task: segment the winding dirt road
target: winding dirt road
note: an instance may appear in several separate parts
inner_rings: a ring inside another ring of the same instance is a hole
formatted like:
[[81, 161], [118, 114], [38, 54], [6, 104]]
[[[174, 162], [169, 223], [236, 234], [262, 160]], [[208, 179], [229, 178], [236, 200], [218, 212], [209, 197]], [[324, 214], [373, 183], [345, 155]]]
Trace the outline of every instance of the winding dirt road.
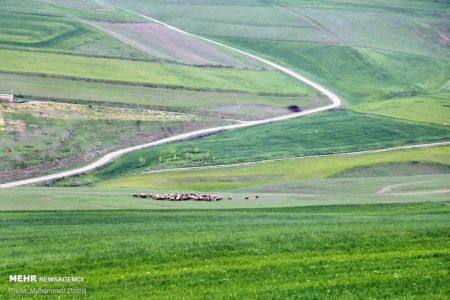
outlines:
[[400, 146], [388, 148], [382, 148], [378, 149], [368, 150], [349, 152], [326, 154], [311, 155], [305, 156], [297, 156], [284, 158], [280, 158], [264, 160], [236, 163], [217, 165], [204, 166], [192, 167], [184, 167], [164, 169], [149, 171], [143, 174], [148, 174], [164, 172], [173, 172], [190, 170], [213, 169], [228, 168], [252, 165], [262, 163], [268, 163], [281, 161], [296, 160], [310, 158], [332, 157], [339, 156], [349, 156], [365, 154], [385, 152], [399, 150], [403, 150], [419, 148], [423, 148], [434, 147], [439, 146], [450, 145], [450, 141], [444, 141], [438, 142], [431, 143]]
[[[335, 94], [322, 86], [287, 68], [255, 55], [224, 44], [193, 34], [187, 32], [155, 19], [137, 13], [126, 9], [121, 8], [123, 10], [160, 24], [172, 30], [201, 39], [210, 43], [229, 49], [257, 60], [282, 72], [310, 86], [326, 96], [331, 100], [331, 104], [321, 107], [277, 117], [262, 120], [245, 122], [245, 123], [217, 127], [199, 130], [177, 135], [152, 142], [123, 149], [112, 152], [89, 164], [83, 167], [48, 175], [23, 180], [0, 184], [0, 188], [8, 188], [48, 181], [60, 179], [81, 174], [105, 165], [122, 155], [128, 153], [138, 150], [176, 141], [183, 140], [216, 133], [232, 129], [241, 128], [281, 121], [319, 112], [326, 111], [341, 106], [341, 99]], [[336, 155], [347, 155], [395, 150], [396, 149], [405, 149], [421, 147], [430, 147], [438, 145], [445, 145], [450, 144], [447, 140], [446, 142], [396, 147], [385, 149], [381, 149], [338, 154]]]
[[282, 72], [310, 86], [326, 96], [331, 100], [331, 104], [325, 106], [290, 114], [262, 120], [245, 122], [245, 123], [217, 127], [199, 130], [177, 135], [152, 142], [123, 149], [112, 152], [89, 164], [83, 167], [70, 170], [49, 175], [31, 178], [23, 180], [0, 184], [0, 188], [8, 188], [48, 181], [60, 179], [84, 173], [103, 166], [124, 154], [138, 150], [163, 144], [197, 137], [216, 133], [232, 129], [241, 128], [281, 121], [328, 110], [341, 106], [341, 99], [335, 94], [322, 86], [287, 68], [255, 55], [224, 44], [193, 34], [187, 32], [160, 21], [123, 8], [123, 10], [160, 24], [172, 30], [201, 39], [210, 43], [229, 49], [257, 60]]

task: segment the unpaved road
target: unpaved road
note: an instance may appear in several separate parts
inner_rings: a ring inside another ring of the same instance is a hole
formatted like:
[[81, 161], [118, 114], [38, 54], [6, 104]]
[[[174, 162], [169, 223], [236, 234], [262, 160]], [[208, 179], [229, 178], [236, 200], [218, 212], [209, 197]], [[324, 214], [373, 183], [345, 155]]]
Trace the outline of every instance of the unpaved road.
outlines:
[[[340, 98], [335, 94], [322, 86], [287, 68], [255, 55], [224, 44], [193, 34], [187, 32], [160, 21], [137, 13], [126, 9], [122, 9], [128, 12], [160, 24], [178, 32], [198, 38], [208, 42], [234, 51], [252, 58], [272, 67], [310, 86], [325, 95], [331, 100], [331, 104], [325, 106], [277, 117], [267, 119], [211, 128], [194, 131], [166, 138], [152, 142], [123, 149], [112, 152], [89, 164], [83, 167], [48, 175], [23, 180], [0, 184], [0, 188], [8, 188], [48, 181], [59, 179], [81, 174], [103, 166], [120, 156], [124, 154], [138, 150], [163, 144], [202, 136], [220, 132], [232, 129], [241, 128], [264, 124], [295, 118], [306, 115], [324, 111], [339, 107], [342, 104]], [[382, 149], [339, 154], [337, 155], [351, 155], [355, 154], [380, 152], [398, 149], [406, 149], [450, 144], [450, 142], [435, 143], [397, 147], [386, 149]]]
[[229, 49], [257, 60], [282, 72], [310, 86], [326, 96], [331, 100], [331, 104], [325, 106], [290, 114], [262, 120], [245, 122], [245, 123], [217, 127], [199, 130], [178, 135], [148, 143], [119, 150], [112, 152], [89, 164], [83, 167], [70, 170], [49, 175], [31, 178], [23, 180], [0, 184], [0, 188], [8, 188], [48, 181], [60, 179], [81, 174], [86, 172], [103, 166], [120, 156], [124, 154], [138, 150], [163, 144], [171, 142], [183, 140], [220, 132], [232, 129], [241, 128], [264, 124], [295, 118], [306, 115], [324, 111], [339, 107], [342, 104], [340, 98], [335, 94], [322, 86], [287, 68], [255, 55], [224, 44], [193, 34], [187, 32], [160, 21], [137, 13], [129, 10], [123, 10], [160, 24], [172, 30], [195, 37], [221, 47]]
[[402, 150], [418, 148], [424, 148], [447, 145], [450, 145], [450, 141], [442, 141], [444, 142], [439, 142], [423, 144], [408, 145], [395, 147], [370, 150], [359, 151], [339, 153], [316, 155], [303, 156], [283, 158], [264, 160], [247, 162], [230, 164], [216, 165], [207, 166], [191, 167], [184, 167], [167, 169], [163, 169], [145, 172], [145, 174], [148, 174], [164, 172], [172, 172], [189, 170], [206, 169], [210, 169], [229, 168], [234, 167], [247, 166], [262, 163], [267, 163], [280, 161], [295, 160], [310, 158], [330, 157], [335, 156], [351, 156], [355, 155], [375, 153], [392, 151], [397, 150]]

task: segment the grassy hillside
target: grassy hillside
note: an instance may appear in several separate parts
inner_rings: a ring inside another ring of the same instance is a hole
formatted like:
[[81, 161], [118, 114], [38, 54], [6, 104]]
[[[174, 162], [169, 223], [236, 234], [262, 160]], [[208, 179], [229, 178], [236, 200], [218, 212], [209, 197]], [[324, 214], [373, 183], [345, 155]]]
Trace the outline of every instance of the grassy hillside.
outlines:
[[163, 20], [192, 32], [221, 38], [230, 37], [271, 41], [290, 41], [346, 45], [387, 50], [411, 54], [448, 58], [447, 39], [450, 35], [450, 27], [445, 20], [449, 17], [448, 6], [445, 2], [420, 0], [411, 2], [402, 0], [369, 2], [365, 0], [347, 1], [305, 1], [275, 0], [253, 1], [210, 1], [202, 0], [193, 2], [185, 1], [175, 2], [153, 1], [151, 6], [145, 0], [111, 0], [114, 3]]
[[180, 132], [222, 124], [227, 121], [187, 114], [131, 109], [118, 109], [94, 106], [50, 103], [39, 103], [23, 104], [0, 104], [0, 182], [6, 182], [39, 174], [53, 172], [58, 169], [72, 167], [78, 164], [86, 162], [106, 152], [131, 145], [140, 144]]
[[[148, 297], [161, 299], [186, 298], [232, 299], [253, 298], [294, 297], [303, 299], [335, 297], [358, 298], [401, 296], [408, 298], [445, 298], [448, 293], [446, 259], [449, 241], [449, 205], [445, 203], [424, 203], [420, 204], [293, 208], [283, 209], [212, 211], [167, 211], [141, 212], [137, 211], [45, 212], [1, 212], [1, 235], [7, 237], [0, 247], [1, 257], [1, 276], [26, 271], [36, 275], [69, 276], [85, 276], [85, 284], [70, 283], [70, 287], [87, 288], [87, 295], [92, 298], [126, 297], [133, 300]], [[11, 285], [3, 280], [0, 284], [0, 291], [5, 298], [11, 296], [7, 290]], [[20, 287], [37, 287], [32, 283], [22, 283]], [[68, 284], [55, 283], [51, 287], [68, 287]], [[20, 251], [22, 259], [16, 259]]]
[[287, 106], [294, 104], [306, 109], [328, 104], [329, 100], [323, 96], [296, 94], [278, 94], [271, 95], [267, 94], [184, 90], [141, 86], [100, 82], [59, 78], [50, 78], [46, 76], [29, 75], [6, 73], [0, 73], [0, 90], [5, 91], [13, 90], [16, 96], [26, 99], [35, 99], [48, 101], [71, 102], [112, 106], [135, 107], [144, 107], [159, 110], [164, 110], [199, 113], [234, 119], [250, 119], [261, 118], [288, 113]]
[[[211, 189], [202, 192], [220, 194], [226, 198], [230, 196], [233, 199], [215, 202], [181, 201], [164, 201], [149, 199], [133, 198], [132, 194], [137, 192], [156, 193], [178, 192], [182, 193], [195, 192], [199, 182], [199, 178], [182, 171], [179, 177], [174, 176], [170, 178], [181, 182], [185, 179], [191, 180], [191, 185], [186, 180], [184, 185], [168, 184], [168, 180], [159, 180], [161, 186], [145, 187], [112, 188], [88, 187], [24, 187], [8, 189], [0, 189], [0, 211], [58, 210], [95, 210], [140, 209], [148, 210], [163, 209], [218, 209], [296, 207], [353, 204], [408, 203], [439, 201], [447, 201], [450, 188], [450, 174], [423, 175], [350, 178], [304, 179], [286, 178], [280, 182], [265, 183], [261, 181], [254, 185], [229, 185], [226, 190], [214, 180], [224, 175], [223, 180], [232, 179], [235, 174], [241, 180], [254, 179], [259, 173], [255, 172], [251, 173], [251, 168], [248, 173], [227, 171], [219, 175], [207, 172], [213, 178], [202, 181]], [[388, 192], [380, 194], [378, 192], [388, 186], [393, 186]], [[169, 178], [168, 174], [162, 174], [161, 178], [156, 175], [155, 179]], [[275, 173], [282, 168], [276, 168]], [[188, 176], [182, 178], [183, 173]]]
[[94, 20], [106, 20], [129, 21], [143, 21], [142, 18], [119, 9], [114, 8], [110, 6], [104, 7], [105, 2], [97, 1], [75, 0], [19, 0], [0, 0], [0, 10], [7, 13], [16, 12], [28, 14], [47, 16], [64, 16], [76, 18], [84, 18]]
[[[136, 171], [140, 172], [151, 169], [181, 166], [191, 166], [223, 164], [286, 157], [345, 152], [381, 148], [404, 144], [418, 143], [425, 141], [448, 139], [450, 132], [448, 128], [426, 124], [405, 122], [393, 119], [363, 114], [342, 110], [333, 111], [275, 123], [234, 130], [199, 139], [181, 142], [145, 149], [124, 155], [101, 170], [93, 172], [94, 176], [104, 179], [117, 176]], [[144, 166], [139, 164], [140, 158], [145, 158], [146, 162]]]
[[370, 49], [345, 46], [324, 45], [293, 42], [263, 41], [248, 39], [240, 39], [226, 38], [225, 41], [238, 47], [255, 51], [299, 70], [305, 74], [321, 82], [339, 93], [356, 110], [413, 120], [440, 123], [449, 122], [450, 106], [446, 85], [450, 74], [450, 62], [445, 60]]
[[[227, 190], [255, 186], [264, 184], [284, 182], [303, 179], [310, 179], [329, 178], [356, 168], [366, 168], [365, 177], [378, 175], [375, 171], [366, 170], [381, 164], [396, 163], [405, 163], [389, 173], [387, 166], [379, 168], [384, 172], [383, 176], [391, 175], [397, 175], [401, 172], [411, 175], [420, 174], [419, 170], [414, 173], [414, 168], [423, 163], [436, 163], [435, 173], [441, 170], [449, 174], [450, 158], [449, 154], [450, 146], [443, 146], [424, 149], [415, 149], [356, 155], [298, 159], [261, 163], [243, 166], [197, 170], [188, 170], [172, 172], [162, 172], [119, 177], [94, 184], [99, 187], [142, 187], [158, 189], [170, 189], [219, 190]], [[65, 183], [83, 182], [79, 178], [67, 179]], [[89, 175], [83, 180], [89, 180]], [[439, 165], [441, 169], [436, 169]]]
[[387, 116], [424, 122], [431, 122], [441, 124], [450, 124], [450, 80], [441, 88], [435, 91], [423, 95], [413, 96], [407, 96], [403, 98], [385, 100], [358, 105], [356, 109], [360, 111], [364, 111]]
[[287, 0], [243, 1], [204, 1], [173, 3], [158, 1], [150, 6], [141, 0], [124, 1], [114, 0], [117, 4], [163, 20], [192, 32], [205, 35], [243, 49], [250, 50], [298, 70], [337, 92], [356, 110], [405, 119], [443, 124], [449, 122], [450, 109], [447, 92], [441, 90], [450, 76], [449, 50], [450, 28], [446, 21], [449, 17], [448, 5], [442, 2], [422, 1], [406, 2], [402, 0], [369, 2], [364, 0], [350, 1], [291, 1]]
[[272, 71], [241, 70], [217, 68], [203, 68], [172, 64], [155, 63], [114, 59], [106, 59], [89, 57], [11, 50], [0, 50], [0, 54], [3, 58], [0, 62], [0, 70], [6, 71], [39, 73], [44, 74], [63, 75], [104, 80], [148, 83], [177, 86], [185, 86], [197, 88], [224, 89], [241, 90], [253, 92], [290, 93], [301, 93], [314, 94], [313, 90], [300, 82], [279, 72]]
[[90, 55], [109, 56], [144, 59], [149, 57], [147, 55], [132, 47], [117, 40], [112, 37], [97, 30], [93, 27], [74, 19], [57, 16], [24, 13], [2, 12], [0, 9], [0, 47], [33, 49], [41, 51], [58, 52], [67, 52]]

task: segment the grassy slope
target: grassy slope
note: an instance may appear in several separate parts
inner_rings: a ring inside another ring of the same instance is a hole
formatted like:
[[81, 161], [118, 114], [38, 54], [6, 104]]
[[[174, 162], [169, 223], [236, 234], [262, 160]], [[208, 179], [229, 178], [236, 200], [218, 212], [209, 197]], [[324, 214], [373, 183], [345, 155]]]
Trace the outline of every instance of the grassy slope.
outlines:
[[[297, 69], [313, 78], [322, 82], [343, 96], [352, 108], [357, 110], [413, 120], [441, 123], [449, 122], [450, 109], [447, 95], [448, 91], [444, 87], [450, 75], [450, 62], [432, 58], [369, 49], [304, 43], [249, 40], [230, 38], [226, 38], [225, 41], [238, 47], [262, 53], [272, 58]], [[403, 109], [408, 106], [408, 110]]]
[[375, 164], [395, 162], [408, 162], [415, 161], [440, 163], [446, 165], [450, 165], [449, 146], [444, 146], [425, 149], [398, 150], [390, 152], [355, 155], [300, 159], [265, 163], [259, 163], [252, 165], [226, 168], [198, 170], [192, 170], [133, 175], [111, 179], [95, 184], [99, 187], [137, 187], [177, 189], [212, 190], [228, 190], [264, 184], [304, 179], [314, 179], [331, 177], [345, 170], [360, 166], [367, 166]]
[[106, 152], [132, 145], [140, 144], [182, 132], [227, 123], [227, 121], [194, 115], [134, 109], [112, 109], [103, 107], [67, 104], [45, 103], [28, 104], [22, 103], [9, 105], [5, 104], [0, 105], [0, 182], [6, 182], [21, 178], [25, 178], [44, 173], [54, 172], [63, 168], [67, 169], [80, 163], [84, 163]]
[[358, 106], [357, 109], [361, 111], [393, 117], [424, 122], [431, 122], [441, 124], [450, 124], [450, 82], [446, 82], [448, 83], [440, 89], [436, 91], [428, 93], [428, 94], [389, 100], [366, 103]]
[[[257, 210], [209, 211], [165, 211], [146, 212], [130, 211], [102, 212], [22, 212], [2, 213], [1, 236], [6, 237], [0, 248], [2, 277], [17, 273], [60, 276], [86, 276], [83, 284], [52, 284], [51, 287], [85, 287], [90, 298], [108, 298], [112, 297], [140, 299], [147, 297], [162, 299], [187, 298], [229, 299], [256, 298], [348, 298], [393, 297], [445, 298], [449, 293], [446, 275], [449, 240], [449, 205], [442, 203], [425, 203], [419, 204], [298, 208]], [[7, 298], [10, 285], [3, 280], [0, 284], [1, 293]], [[19, 287], [36, 287], [36, 285], [23, 283]], [[40, 296], [45, 299], [55, 296]], [[22, 258], [18, 261], [17, 252]]]
[[[229, 188], [239, 188], [219, 191], [223, 186], [219, 186], [213, 182], [216, 177], [204, 183], [211, 188], [203, 192], [218, 193], [226, 198], [231, 195], [232, 201], [227, 200], [216, 202], [178, 201], [164, 201], [136, 198], [130, 196], [137, 192], [157, 193], [178, 192], [194, 192], [198, 186], [194, 175], [185, 178], [193, 179], [191, 185], [169, 185], [161, 180], [161, 185], [152, 188], [144, 187], [117, 188], [67, 187], [25, 187], [9, 189], [0, 189], [0, 210], [97, 210], [130, 209], [219, 209], [286, 207], [355, 204], [401, 203], [440, 201], [448, 200], [449, 193], [432, 193], [437, 190], [450, 189], [450, 174], [440, 174], [438, 175], [398, 176], [362, 178], [343, 178], [315, 179], [307, 180], [303, 179], [287, 178], [283, 181], [271, 183], [257, 182], [257, 185], [229, 185]], [[390, 193], [382, 194], [376, 194], [383, 188], [393, 184], [397, 185]], [[256, 178], [250, 172], [237, 174], [244, 180]], [[412, 192], [416, 194], [402, 195], [397, 193]], [[229, 173], [228, 179], [232, 178], [233, 173]], [[254, 195], [260, 195], [257, 200]], [[215, 176], [214, 172], [209, 175]], [[184, 179], [178, 178], [179, 182]], [[249, 200], [244, 199], [249, 196]]]
[[39, 51], [60, 52], [67, 52], [91, 55], [123, 57], [126, 58], [148, 58], [145, 54], [99, 31], [94, 28], [74, 19], [66, 18], [59, 16], [44, 15], [24, 13], [15, 13], [11, 12], [3, 13], [0, 10], [0, 47], [38, 49]]
[[154, 1], [150, 7], [145, 0], [115, 0], [112, 2], [163, 20], [192, 32], [218, 37], [235, 37], [282, 41], [301, 41], [317, 43], [350, 44], [358, 46], [378, 48], [417, 54], [445, 57], [448, 52], [443, 45], [436, 44], [438, 29], [444, 31], [450, 29], [445, 21], [448, 16], [448, 11], [445, 4], [426, 1], [414, 1], [414, 5], [400, 1], [369, 3], [365, 1], [277, 1], [209, 1], [181, 2]]
[[104, 80], [136, 82], [207, 88], [242, 90], [254, 92], [305, 93], [315, 93], [312, 89], [294, 79], [275, 71], [236, 70], [219, 68], [202, 68], [180, 65], [118, 60], [66, 55], [20, 51], [0, 50], [0, 54], [3, 58], [0, 64], [0, 69], [5, 71], [24, 72], [29, 72], [91, 78]]
[[[287, 0], [249, 1], [229, 1], [225, 4], [220, 1], [196, 1], [194, 5], [186, 2], [176, 4], [158, 1], [150, 7], [141, 0], [124, 1], [114, 0], [119, 4], [146, 13], [193, 32], [207, 35], [244, 49], [252, 50], [294, 68], [319, 81], [340, 94], [357, 110], [418, 121], [441, 123], [449, 123], [450, 110], [447, 92], [436, 92], [446, 83], [450, 75], [449, 50], [445, 41], [450, 35], [450, 28], [446, 20], [449, 16], [447, 6], [443, 3], [423, 1], [406, 2], [402, 0], [369, 2], [364, 0], [350, 1], [291, 1]], [[191, 18], [186, 18], [186, 11]], [[384, 101], [379, 104], [373, 101]]]
[[[265, 125], [229, 131], [200, 139], [185, 141], [137, 151], [123, 156], [101, 170], [93, 172], [94, 178], [98, 177], [102, 179], [119, 176], [131, 172], [142, 171], [156, 167], [160, 168], [189, 165], [210, 165], [286, 157], [354, 151], [358, 150], [379, 148], [425, 141], [445, 139], [449, 137], [450, 132], [447, 128], [424, 124], [399, 121], [382, 117], [361, 114], [343, 110], [333, 111]], [[147, 165], [139, 168], [139, 161], [142, 156], [146, 159]]]
[[106, 8], [95, 1], [75, 0], [68, 1], [62, 0], [22, 0], [18, 1], [14, 0], [0, 0], [0, 10], [6, 12], [15, 12], [32, 14], [46, 16], [63, 16], [84, 18], [94, 20], [143, 21], [141, 18], [121, 10], [110, 7]]
[[[0, 73], [0, 90], [14, 90], [15, 95], [22, 95], [26, 98], [51, 99], [59, 101], [76, 100], [80, 103], [98, 102], [104, 105], [117, 105], [144, 106], [156, 109], [179, 111], [215, 111], [226, 115], [229, 107], [229, 114], [234, 114], [234, 118], [249, 115], [253, 117], [259, 117], [288, 112], [284, 108], [292, 104], [296, 104], [304, 108], [313, 107], [330, 103], [326, 97], [290, 95], [275, 96], [244, 93], [234, 93], [197, 91], [142, 87], [138, 86], [118, 85], [54, 78]], [[263, 114], [262, 109], [268, 110]]]

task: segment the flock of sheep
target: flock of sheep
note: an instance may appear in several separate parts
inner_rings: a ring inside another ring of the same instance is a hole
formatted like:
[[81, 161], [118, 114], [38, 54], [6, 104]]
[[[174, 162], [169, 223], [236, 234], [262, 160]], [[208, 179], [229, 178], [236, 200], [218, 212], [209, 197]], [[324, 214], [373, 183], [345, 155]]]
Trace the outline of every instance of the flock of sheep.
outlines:
[[[133, 197], [145, 198], [149, 198], [157, 200], [180, 201], [192, 200], [199, 201], [218, 201], [223, 200], [223, 196], [204, 194], [179, 194], [181, 193], [175, 194], [150, 194], [140, 193], [136, 193], [132, 195], [134, 196]], [[232, 200], [232, 197], [228, 197], [228, 200]]]

